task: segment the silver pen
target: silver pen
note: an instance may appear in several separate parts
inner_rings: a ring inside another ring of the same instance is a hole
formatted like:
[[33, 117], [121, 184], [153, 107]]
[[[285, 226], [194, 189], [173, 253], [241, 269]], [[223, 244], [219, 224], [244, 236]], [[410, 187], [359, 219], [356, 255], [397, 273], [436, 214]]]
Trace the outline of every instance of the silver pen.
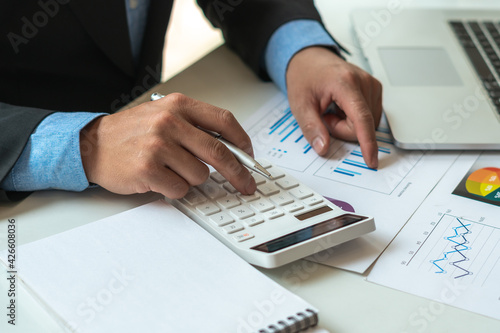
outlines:
[[[230, 142], [226, 140], [218, 133], [199, 127], [197, 127], [201, 130], [211, 135], [225, 145], [231, 152], [241, 164], [254, 171], [272, 180], [272, 175], [259, 163], [253, 158], [245, 152]], [[157, 93], [153, 93], [151, 96], [151, 100], [154, 101], [158, 100], [164, 97], [164, 95]]]

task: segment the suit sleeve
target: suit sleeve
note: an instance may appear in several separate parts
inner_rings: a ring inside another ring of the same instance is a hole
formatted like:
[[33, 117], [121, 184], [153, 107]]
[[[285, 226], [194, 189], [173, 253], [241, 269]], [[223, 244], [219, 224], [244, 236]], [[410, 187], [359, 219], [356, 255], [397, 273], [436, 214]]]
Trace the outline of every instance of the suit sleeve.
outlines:
[[284, 24], [292, 20], [303, 19], [315, 20], [321, 23], [321, 18], [312, 0], [198, 0], [198, 3], [213, 26], [221, 29], [227, 45], [237, 53], [250, 67], [257, 75], [267, 81], [269, 77], [265, 69], [263, 55], [268, 41], [274, 31]]
[[[21, 154], [31, 134], [43, 119], [55, 111], [26, 107], [21, 107], [0, 103], [0, 181], [2, 181], [13, 167]], [[24, 192], [7, 192], [0, 189], [0, 201], [8, 201], [19, 200], [27, 196], [30, 193]]]

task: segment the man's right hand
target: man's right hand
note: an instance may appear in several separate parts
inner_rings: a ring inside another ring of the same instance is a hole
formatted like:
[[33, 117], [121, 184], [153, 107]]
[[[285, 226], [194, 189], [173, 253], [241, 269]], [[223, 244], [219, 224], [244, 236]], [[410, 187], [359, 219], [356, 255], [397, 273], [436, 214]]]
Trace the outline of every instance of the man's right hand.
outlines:
[[221, 142], [199, 129], [197, 126], [219, 133], [226, 139], [253, 156], [251, 141], [231, 112], [190, 98], [175, 92], [157, 101], [144, 103], [136, 107], [114, 114], [98, 118], [85, 127], [80, 133], [80, 142], [82, 161], [88, 181], [99, 185], [113, 192], [121, 194], [143, 193], [153, 191], [174, 199], [183, 197], [191, 186], [202, 184], [209, 177], [209, 169], [201, 160], [211, 165], [217, 170], [239, 191], [244, 194], [252, 194], [256, 188], [255, 181], [248, 171]]

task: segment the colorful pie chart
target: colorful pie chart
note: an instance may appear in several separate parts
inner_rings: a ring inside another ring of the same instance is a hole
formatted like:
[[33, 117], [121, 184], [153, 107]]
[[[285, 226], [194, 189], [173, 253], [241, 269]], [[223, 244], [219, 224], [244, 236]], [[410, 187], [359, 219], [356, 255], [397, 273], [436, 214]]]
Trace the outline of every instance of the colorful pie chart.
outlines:
[[500, 202], [500, 169], [493, 167], [489, 167], [485, 168], [479, 169], [470, 174], [466, 181], [466, 188], [469, 193], [475, 195], [483, 197], [488, 200]]

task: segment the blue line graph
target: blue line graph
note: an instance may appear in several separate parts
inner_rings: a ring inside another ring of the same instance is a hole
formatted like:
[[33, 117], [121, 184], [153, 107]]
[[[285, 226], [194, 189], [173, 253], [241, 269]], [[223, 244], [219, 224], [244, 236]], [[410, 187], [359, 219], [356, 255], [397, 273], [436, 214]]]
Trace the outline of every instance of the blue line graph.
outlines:
[[465, 236], [471, 233], [468, 227], [472, 224], [465, 224], [458, 218], [456, 218], [460, 225], [452, 228], [454, 233], [454, 235], [443, 238], [454, 244], [451, 250], [443, 252], [443, 256], [439, 259], [431, 260], [432, 264], [437, 268], [436, 274], [446, 274], [447, 272], [444, 267], [452, 257], [455, 253], [459, 255], [458, 261], [457, 259], [448, 263], [461, 270], [460, 274], [454, 277], [455, 279], [463, 277], [473, 273], [459, 265], [461, 263], [470, 260], [463, 252], [470, 250], [470, 247], [468, 246], [469, 242]]
[[447, 213], [442, 213], [436, 210], [438, 216], [437, 220], [431, 217], [433, 214], [429, 215], [429, 223], [425, 223], [421, 218], [414, 220], [410, 227], [413, 233], [411, 238], [407, 239], [409, 257], [404, 260], [405, 265], [420, 270], [430, 277], [473, 284], [481, 287], [487, 284], [494, 286], [498, 286], [498, 277], [500, 273], [500, 228], [495, 225], [498, 221], [495, 215], [493, 219], [482, 217], [477, 220], [472, 220], [462, 216], [453, 214], [451, 209], [447, 209]]

